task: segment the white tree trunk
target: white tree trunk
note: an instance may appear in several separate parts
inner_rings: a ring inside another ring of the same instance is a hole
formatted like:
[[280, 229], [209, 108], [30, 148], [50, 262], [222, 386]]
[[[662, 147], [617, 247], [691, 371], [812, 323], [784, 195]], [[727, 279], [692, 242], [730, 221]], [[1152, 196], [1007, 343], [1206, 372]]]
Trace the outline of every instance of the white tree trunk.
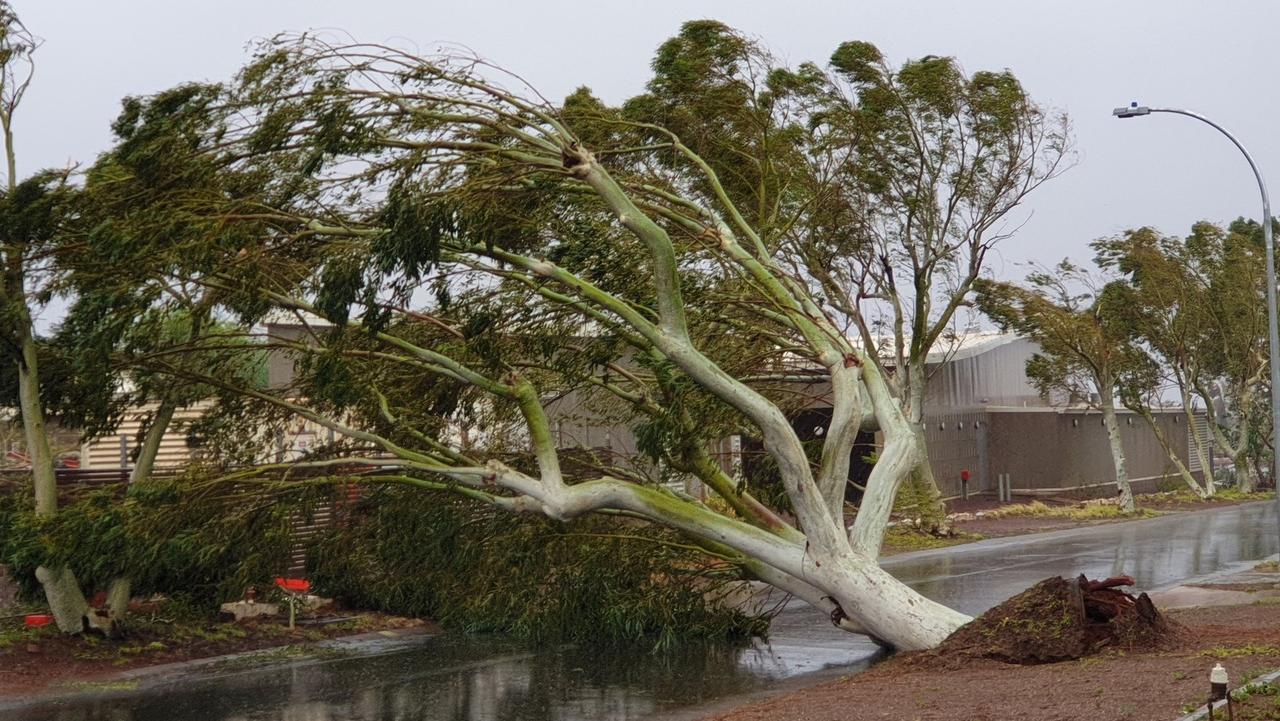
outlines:
[[915, 463], [906, 481], [917, 504], [916, 514], [923, 529], [932, 533], [944, 534], [949, 532], [946, 516], [946, 508], [929, 459], [927, 437], [923, 422], [927, 376], [922, 361], [911, 361], [909, 365], [910, 382], [908, 391], [909, 407], [905, 417], [909, 422], [910, 433], [915, 449], [914, 453]]
[[599, 509], [624, 510], [731, 549], [818, 590], [836, 602], [843, 615], [868, 634], [899, 649], [914, 650], [932, 648], [970, 618], [924, 597], [880, 568], [876, 561], [846, 544], [835, 550], [783, 539], [761, 529], [649, 488], [612, 478], [569, 485], [533, 478], [496, 463], [490, 465], [494, 482], [538, 501], [543, 513], [565, 520]]
[[[31, 461], [37, 516], [50, 517], [56, 513], [58, 500], [54, 461], [50, 447], [40, 394], [36, 342], [31, 335], [29, 318], [20, 319], [22, 360], [18, 367], [19, 399], [22, 414], [28, 453]], [[48, 568], [41, 566], [36, 570], [36, 576], [43, 589], [52, 614], [59, 629], [67, 633], [82, 632], [88, 605], [73, 572], [68, 568]]]
[[872, 635], [888, 641], [900, 650], [922, 650], [935, 647], [970, 620], [968, 616], [926, 598], [896, 579], [872, 560], [854, 555], [831, 564], [825, 584], [844, 610]]
[[1167, 459], [1172, 463], [1184, 482], [1192, 492], [1202, 499], [1206, 499], [1213, 495], [1214, 488], [1211, 476], [1206, 478], [1206, 484], [1202, 486], [1195, 478], [1179, 456], [1176, 449], [1169, 440], [1153, 415], [1147, 409], [1139, 409], [1134, 412], [1139, 412], [1166, 454]]
[[[1192, 403], [1192, 397], [1189, 390], [1184, 385], [1180, 389], [1184, 417], [1187, 423], [1188, 433], [1192, 450], [1196, 455], [1201, 467], [1204, 480], [1203, 489], [1197, 488], [1197, 492], [1204, 498], [1212, 497], [1216, 491], [1216, 483], [1208, 446], [1210, 439], [1202, 436], [1195, 427], [1196, 420]], [[1177, 464], [1181, 472], [1189, 473], [1179, 460]], [[1213, 421], [1210, 416], [1207, 420], [1210, 425]]]
[[36, 576], [42, 587], [57, 627], [65, 633], [78, 633], [83, 631], [89, 608], [73, 572], [67, 567], [52, 569], [40, 565], [36, 571]]
[[1100, 393], [1103, 418], [1109, 441], [1119, 495], [1119, 505], [1124, 512], [1133, 512], [1135, 508], [1135, 501], [1129, 481], [1126, 459], [1114, 404], [1114, 400], [1109, 383], [1100, 383]]
[[1245, 493], [1251, 493], [1255, 491], [1259, 480], [1253, 466], [1249, 461], [1249, 454], [1245, 448], [1246, 444], [1242, 442], [1240, 451], [1233, 455], [1238, 490]]

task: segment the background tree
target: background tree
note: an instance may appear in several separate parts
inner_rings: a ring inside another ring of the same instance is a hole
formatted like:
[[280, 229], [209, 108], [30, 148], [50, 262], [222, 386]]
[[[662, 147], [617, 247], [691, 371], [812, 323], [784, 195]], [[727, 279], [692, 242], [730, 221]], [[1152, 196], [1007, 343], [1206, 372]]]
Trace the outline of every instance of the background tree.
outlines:
[[[46, 418], [46, 399], [41, 371], [41, 352], [33, 321], [48, 292], [41, 286], [47, 281], [53, 245], [66, 218], [73, 190], [68, 186], [66, 172], [44, 172], [20, 181], [12, 121], [31, 82], [34, 69], [31, 58], [39, 44], [7, 2], [0, 2], [0, 128], [3, 132], [6, 181], [0, 204], [0, 254], [5, 265], [0, 293], [0, 332], [7, 364], [16, 370], [16, 389], [27, 451], [30, 461], [36, 511], [43, 517], [52, 517], [58, 506], [55, 466]], [[75, 633], [82, 629], [88, 606], [73, 573], [67, 567], [40, 567], [36, 572], [59, 629]]]
[[817, 101], [822, 143], [831, 172], [807, 196], [824, 209], [812, 215], [818, 235], [793, 239], [790, 249], [838, 317], [846, 319], [888, 381], [894, 396], [912, 426], [916, 448], [912, 481], [913, 495], [927, 524], [940, 525], [945, 513], [928, 458], [923, 422], [928, 380], [955, 347], [957, 316], [970, 302], [970, 293], [984, 268], [987, 252], [1017, 229], [1011, 214], [1029, 193], [1064, 170], [1071, 156], [1068, 120], [1037, 105], [1009, 71], [966, 74], [952, 58], [929, 56], [893, 68], [868, 42], [847, 42], [832, 55], [833, 81], [808, 91]]
[[[1202, 410], [1208, 417], [1209, 436], [1193, 433], [1192, 449], [1204, 470], [1205, 485], [1191, 484], [1200, 495], [1212, 495], [1215, 482], [1208, 445], [1214, 444], [1236, 462], [1241, 489], [1252, 490], [1253, 476], [1247, 456], [1250, 409], [1263, 394], [1266, 370], [1265, 333], [1265, 310], [1259, 303], [1264, 287], [1261, 251], [1242, 221], [1237, 221], [1230, 232], [1206, 222], [1197, 223], [1187, 238], [1163, 237], [1148, 227], [1094, 242], [1099, 266], [1123, 274], [1116, 289], [1112, 315], [1130, 326], [1134, 341], [1158, 357], [1166, 372], [1168, 386], [1175, 390], [1189, 427], [1197, 427], [1197, 416]], [[1182, 475], [1191, 478], [1178, 459]], [[1150, 404], [1159, 404], [1159, 393]]]
[[[1009, 215], [1030, 192], [1062, 171], [1070, 153], [1067, 119], [1036, 106], [1010, 72], [980, 72], [968, 77], [952, 58], [930, 56], [893, 68], [869, 42], [843, 43], [831, 57], [831, 73], [807, 62], [795, 69], [783, 67], [757, 46], [717, 22], [690, 22], [658, 51], [648, 92], [625, 103], [623, 117], [657, 125], [645, 138], [660, 143], [672, 132], [718, 175], [722, 191], [756, 230], [762, 252], [810, 290], [842, 331], [857, 337], [868, 348], [901, 408], [917, 429], [911, 495], [926, 526], [941, 527], [946, 513], [929, 463], [922, 423], [928, 377], [955, 342], [954, 325], [991, 247], [1013, 231]], [[670, 167], [697, 172], [697, 165], [679, 153], [657, 156]]]
[[1125, 406], [1145, 419], [1170, 461], [1193, 492], [1202, 497], [1210, 497], [1216, 491], [1207, 437], [1192, 433], [1191, 451], [1199, 460], [1204, 476], [1203, 485], [1194, 478], [1150, 410], [1163, 405], [1165, 391], [1171, 387], [1176, 392], [1188, 428], [1196, 428], [1195, 388], [1208, 373], [1202, 346], [1215, 330], [1206, 285], [1197, 272], [1195, 258], [1180, 238], [1163, 237], [1150, 227], [1095, 241], [1092, 245], [1097, 252], [1096, 263], [1105, 270], [1124, 275], [1111, 283], [1106, 294], [1108, 305], [1101, 310], [1117, 325], [1127, 328], [1135, 357], [1147, 357], [1141, 370], [1121, 379], [1120, 397]]
[[1119, 494], [1120, 507], [1128, 513], [1136, 510], [1116, 414], [1117, 390], [1123, 376], [1141, 374], [1150, 359], [1132, 349], [1126, 327], [1107, 312], [1106, 286], [1089, 275], [1087, 271], [1065, 260], [1055, 267], [1028, 274], [1025, 286], [983, 279], [976, 282], [978, 307], [1002, 328], [1011, 329], [1037, 343], [1041, 350], [1027, 362], [1027, 374], [1045, 396], [1062, 395], [1070, 402], [1086, 403], [1100, 410], [1108, 436]]
[[1203, 355], [1206, 372], [1196, 391], [1209, 417], [1209, 428], [1219, 449], [1234, 461], [1238, 486], [1243, 491], [1253, 490], [1261, 477], [1256, 470], [1267, 462], [1259, 462], [1260, 453], [1269, 445], [1271, 422], [1268, 406], [1269, 390], [1265, 288], [1265, 264], [1261, 224], [1237, 218], [1225, 230], [1207, 223], [1196, 223], [1186, 242], [1206, 290], [1204, 297], [1211, 325], [1206, 330], [1200, 351]]

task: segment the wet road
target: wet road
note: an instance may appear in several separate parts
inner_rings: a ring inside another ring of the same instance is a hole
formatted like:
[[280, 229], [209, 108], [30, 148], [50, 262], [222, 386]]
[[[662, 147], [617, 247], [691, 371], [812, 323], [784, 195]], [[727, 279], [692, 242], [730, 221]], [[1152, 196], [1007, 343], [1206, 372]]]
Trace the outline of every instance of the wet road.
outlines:
[[[548, 721], [662, 719], [669, 721], [700, 716], [712, 705], [770, 693], [821, 674], [849, 674], [869, 662], [876, 648], [864, 639], [835, 630], [805, 608], [787, 609], [776, 621], [769, 641], [746, 649], [717, 646], [684, 649], [679, 654], [653, 655], [642, 649], [565, 648], [535, 651], [502, 639], [448, 635], [425, 639], [409, 648], [372, 657], [333, 659], [270, 668], [204, 672], [199, 678], [149, 684], [139, 691], [107, 692], [25, 707], [0, 702], [0, 718], [39, 721], [334, 721], [349, 719], [388, 721]], [[1016, 539], [1002, 539], [893, 557], [884, 566], [926, 595], [970, 613], [977, 613], [1050, 575], [1085, 573], [1093, 578], [1129, 573], [1145, 591], [1270, 555], [1277, 550], [1277, 520], [1273, 504], [1248, 505]]]
[[954, 548], [895, 556], [885, 561], [883, 567], [927, 596], [970, 614], [978, 614], [1047, 576], [1085, 573], [1091, 579], [1130, 574], [1140, 590], [1150, 591], [1213, 572], [1238, 562], [1262, 558], [1277, 552], [1279, 533], [1275, 505], [1269, 502], [1042, 534], [1033, 537], [994, 539]]

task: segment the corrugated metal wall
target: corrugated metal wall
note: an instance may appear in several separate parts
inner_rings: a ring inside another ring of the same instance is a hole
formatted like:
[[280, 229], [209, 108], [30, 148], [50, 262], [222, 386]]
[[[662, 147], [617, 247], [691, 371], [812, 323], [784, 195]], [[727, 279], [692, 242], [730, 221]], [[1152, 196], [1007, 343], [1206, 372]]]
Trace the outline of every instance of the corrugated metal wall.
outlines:
[[[128, 413], [114, 434], [91, 440], [82, 447], [81, 456], [82, 468], [91, 469], [126, 468], [132, 467], [131, 457], [140, 442], [139, 431], [142, 425], [156, 410], [156, 405], [152, 404]], [[186, 444], [186, 427], [210, 407], [212, 403], [202, 403], [176, 411], [173, 421], [161, 444], [156, 463], [157, 467], [174, 467], [184, 465], [191, 461], [191, 451]]]

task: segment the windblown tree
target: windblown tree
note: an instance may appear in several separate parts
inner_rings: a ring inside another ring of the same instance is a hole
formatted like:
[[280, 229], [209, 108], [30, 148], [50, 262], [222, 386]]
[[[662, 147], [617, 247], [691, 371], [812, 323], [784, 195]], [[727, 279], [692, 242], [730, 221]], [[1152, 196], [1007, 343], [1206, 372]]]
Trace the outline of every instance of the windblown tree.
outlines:
[[1116, 325], [1129, 329], [1134, 354], [1150, 353], [1147, 373], [1135, 373], [1120, 382], [1123, 404], [1143, 418], [1190, 490], [1204, 499], [1214, 494], [1215, 486], [1206, 440], [1193, 433], [1192, 452], [1197, 456], [1204, 474], [1203, 485], [1193, 477], [1174, 444], [1152, 414], [1152, 407], [1159, 406], [1167, 388], [1176, 390], [1188, 429], [1196, 427], [1195, 388], [1208, 373], [1201, 347], [1214, 331], [1206, 284], [1196, 275], [1195, 260], [1181, 239], [1164, 237], [1149, 227], [1096, 241], [1091, 245], [1097, 251], [1096, 264], [1105, 270], [1123, 274], [1124, 279], [1114, 282], [1107, 293], [1108, 305], [1103, 310]]
[[[190, 86], [129, 103], [116, 128], [121, 143], [105, 161], [151, 196], [146, 214], [110, 219], [102, 250], [126, 245], [117, 255], [216, 291], [218, 308], [251, 329], [269, 312], [289, 312], [313, 330], [305, 339], [269, 338], [267, 344], [296, 358], [297, 379], [289, 389], [257, 389], [156, 356], [152, 369], [224, 388], [229, 402], [296, 413], [348, 439], [352, 455], [295, 465], [367, 465], [367, 480], [451, 491], [499, 508], [569, 520], [589, 513], [668, 525], [749, 575], [804, 598], [839, 625], [901, 648], [932, 647], [967, 619], [895, 581], [876, 561], [896, 494], [925, 458], [909, 393], [905, 328], [898, 367], [880, 359], [860, 293], [879, 294], [919, 331], [911, 341], [926, 350], [970, 286], [967, 269], [936, 313], [936, 284], [957, 266], [979, 268], [1000, 220], [1032, 186], [1053, 174], [1065, 148], [1061, 125], [1043, 115], [1007, 72], [962, 76], [950, 60], [910, 63], [874, 93], [885, 66], [869, 44], [844, 46], [832, 71], [776, 68], [758, 48], [718, 24], [693, 23], [659, 54], [650, 95], [613, 110], [581, 90], [558, 108], [497, 81], [520, 82], [472, 58], [420, 58], [383, 46], [333, 45], [308, 36], [269, 43], [233, 87]], [[560, 447], [551, 408], [572, 391], [609, 399], [615, 419], [634, 429], [643, 459], [602, 459]], [[787, 416], [796, 391], [770, 372], [800, 362], [829, 374], [833, 412], [816, 458], [810, 457]], [[785, 489], [784, 508], [769, 508], [713, 458], [713, 445], [732, 431], [759, 438]], [[844, 495], [855, 438], [868, 417], [883, 431], [884, 443], [855, 519], [845, 525]], [[926, 174], [904, 198], [916, 205], [898, 242], [868, 204], [897, 197], [858, 166], [878, 162], [882, 173]], [[709, 505], [658, 484], [668, 468], [695, 476], [724, 503]], [[921, 264], [915, 279], [893, 276], [903, 259]], [[924, 132], [920, 146], [899, 135]]]
[[[1154, 354], [1166, 371], [1163, 385], [1176, 391], [1189, 427], [1193, 427], [1201, 407], [1209, 418], [1210, 437], [1193, 434], [1192, 450], [1205, 473], [1203, 486], [1193, 480], [1169, 442], [1153, 424], [1157, 436], [1192, 489], [1203, 496], [1212, 495], [1216, 486], [1208, 451], [1211, 442], [1236, 462], [1242, 488], [1251, 489], [1253, 484], [1248, 460], [1250, 408], [1262, 397], [1266, 371], [1264, 281], [1261, 251], [1240, 225], [1235, 233], [1204, 222], [1196, 224], [1187, 238], [1163, 237], [1149, 227], [1094, 242], [1099, 267], [1123, 274], [1115, 289], [1112, 315], [1130, 327], [1135, 343]], [[1151, 420], [1148, 403], [1130, 406]]]
[[[41, 517], [53, 517], [58, 507], [55, 465], [46, 417], [48, 398], [41, 368], [42, 354], [33, 321], [48, 296], [51, 258], [74, 193], [64, 172], [43, 172], [23, 180], [19, 178], [13, 124], [16, 113], [30, 85], [34, 70], [32, 57], [39, 44], [7, 2], [0, 2], [0, 129], [3, 133], [5, 183], [0, 201], [0, 251], [4, 265], [0, 295], [0, 332], [6, 364], [16, 370], [15, 389], [30, 463], [36, 510]], [[88, 606], [73, 573], [67, 567], [40, 567], [36, 574], [58, 625], [65, 632], [81, 631]]]
[[1102, 284], [1085, 270], [1065, 260], [1053, 268], [1029, 273], [1025, 286], [980, 278], [976, 285], [978, 307], [1002, 328], [1011, 329], [1036, 342], [1042, 349], [1027, 362], [1027, 375], [1044, 396], [1064, 396], [1068, 401], [1091, 405], [1101, 411], [1110, 446], [1121, 509], [1131, 513], [1135, 508], [1116, 411], [1119, 387], [1126, 375], [1132, 387], [1149, 387], [1154, 371], [1149, 357], [1133, 348], [1126, 325], [1107, 310], [1110, 287]]
[[[979, 72], [967, 77], [951, 58], [929, 56], [893, 69], [870, 43], [845, 42], [831, 58], [840, 85], [822, 91], [830, 100], [823, 118], [831, 124], [824, 142], [852, 152], [835, 179], [845, 218], [822, 218], [835, 225], [793, 247], [839, 317], [849, 318], [864, 347], [877, 349], [871, 357], [888, 379], [895, 397], [913, 427], [917, 449], [911, 484], [924, 521], [940, 524], [943, 508], [928, 459], [923, 420], [928, 380], [955, 347], [957, 314], [970, 304], [970, 293], [983, 270], [988, 250], [1014, 232], [1020, 221], [1011, 214], [1029, 193], [1061, 172], [1070, 157], [1068, 120], [1036, 106], [1010, 72]], [[844, 223], [856, 233], [856, 246], [842, 243]], [[825, 201], [826, 192], [819, 188], [814, 194]]]
[[[209, 303], [197, 300], [189, 313], [146, 302], [146, 293], [128, 294], [119, 275], [109, 284], [93, 285], [70, 268], [80, 262], [74, 248], [61, 247], [59, 270], [68, 279], [59, 285], [65, 291], [75, 290], [76, 299], [50, 345], [65, 362], [66, 377], [80, 380], [73, 384], [74, 396], [60, 399], [55, 409], [64, 423], [78, 427], [86, 440], [114, 434], [128, 415], [144, 412], [129, 455], [131, 461], [125, 498], [133, 498], [152, 478], [165, 436], [175, 430], [175, 413], [215, 394], [212, 388], [189, 382], [174, 383], [172, 375], [155, 375], [139, 359], [180, 349], [179, 366], [195, 360], [210, 370], [209, 361], [225, 355], [206, 348], [219, 348], [225, 341], [209, 330], [214, 325], [208, 315]], [[106, 590], [107, 618], [94, 620], [110, 624], [124, 621], [133, 589], [129, 578], [119, 577], [108, 583]], [[223, 362], [218, 368], [233, 378], [247, 377]], [[254, 364], [254, 356], [240, 353], [241, 363]], [[192, 348], [205, 349], [201, 354], [192, 353]]]
[[1225, 230], [1208, 223], [1197, 223], [1186, 241], [1196, 269], [1206, 288], [1204, 298], [1211, 324], [1206, 330], [1200, 350], [1205, 359], [1206, 372], [1194, 388], [1209, 417], [1209, 428], [1219, 449], [1234, 461], [1238, 488], [1251, 492], [1260, 478], [1258, 469], [1264, 465], [1270, 430], [1267, 336], [1267, 316], [1265, 298], [1265, 259], [1260, 223], [1237, 218]]

